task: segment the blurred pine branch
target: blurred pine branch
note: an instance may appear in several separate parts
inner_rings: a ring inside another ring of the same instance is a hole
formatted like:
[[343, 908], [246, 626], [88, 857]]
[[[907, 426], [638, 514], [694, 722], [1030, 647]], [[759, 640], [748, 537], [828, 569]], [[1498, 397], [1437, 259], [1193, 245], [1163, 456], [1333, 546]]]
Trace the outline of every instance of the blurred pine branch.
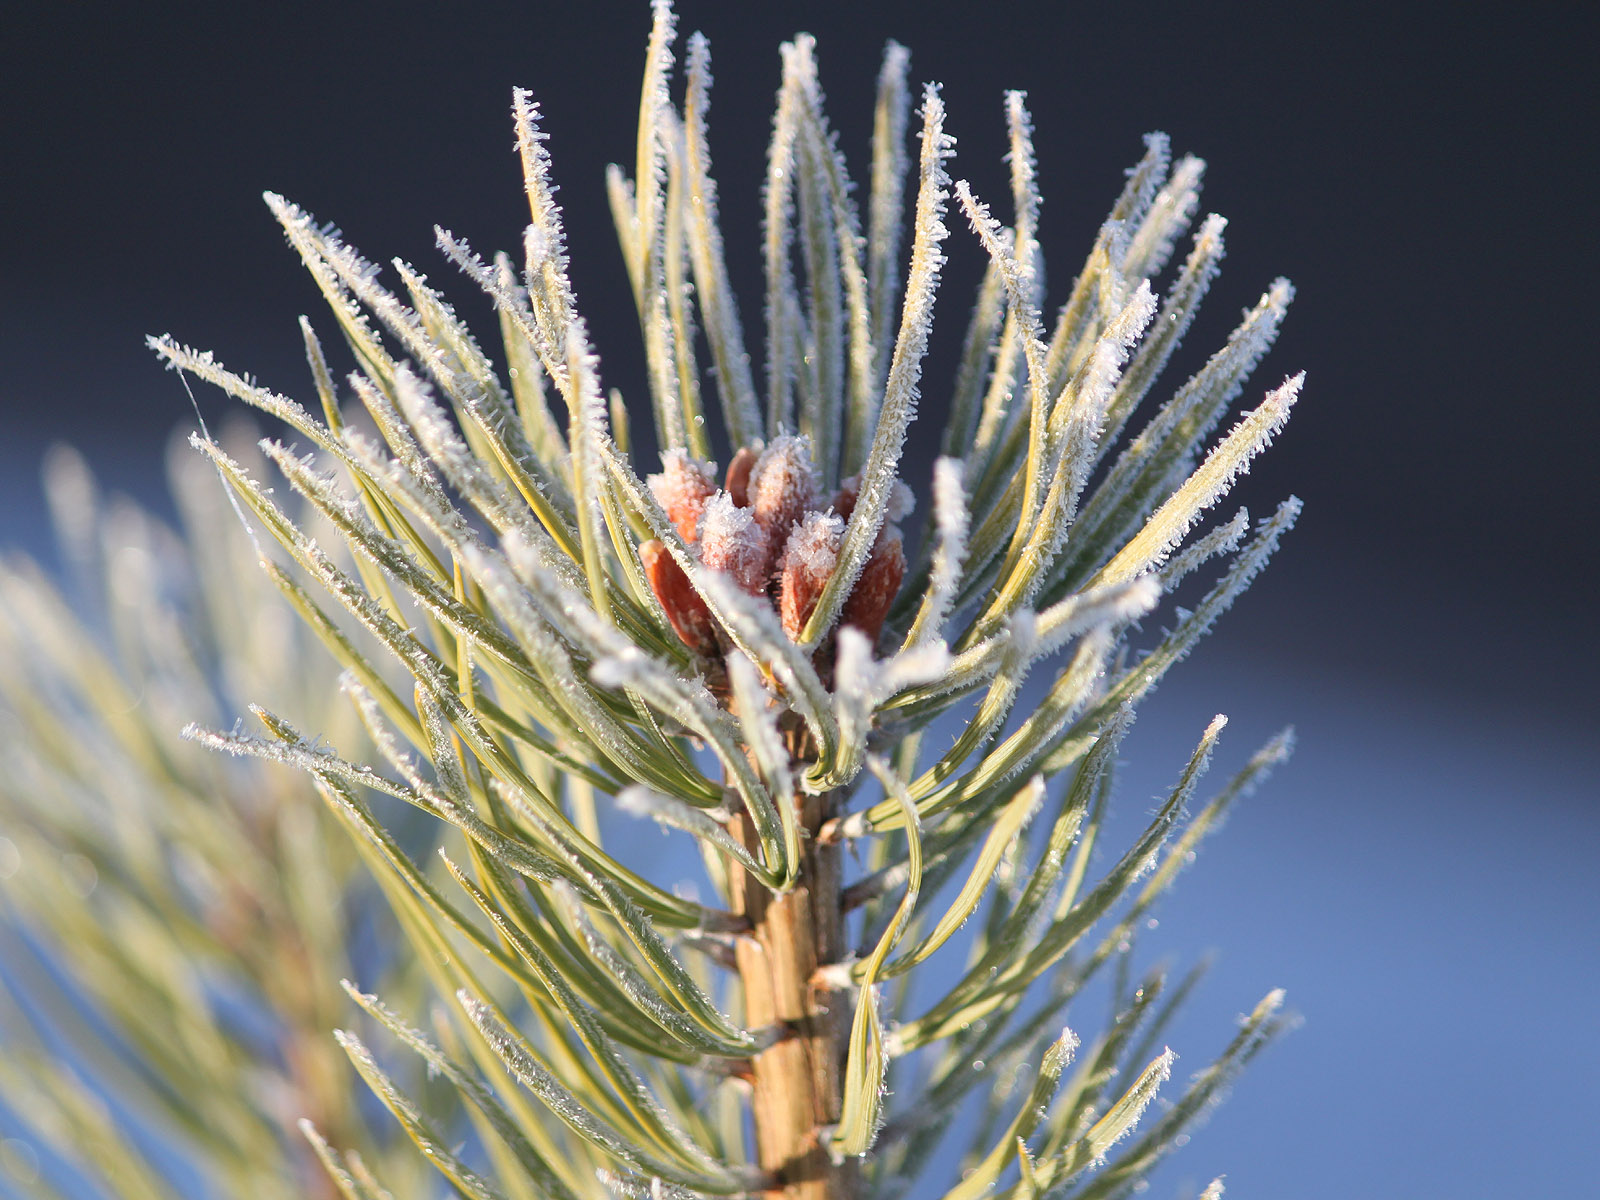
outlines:
[[[519, 90], [512, 110], [531, 216], [519, 265], [438, 231], [440, 249], [496, 303], [502, 370], [422, 275], [397, 261], [398, 293], [332, 230], [275, 194], [267, 202], [326, 298], [355, 368], [338, 383], [316, 332], [301, 320], [320, 414], [165, 336], [150, 343], [166, 362], [287, 424], [306, 455], [270, 438], [242, 451], [202, 433], [174, 480], [190, 526], [181, 539], [125, 505], [101, 510], [82, 464], [61, 454], [49, 472], [64, 547], [82, 564], [83, 624], [40, 571], [14, 560], [0, 574], [6, 1022], [1, 1092], [13, 1115], [107, 1195], [203, 1192], [361, 1197], [433, 1195], [429, 1163], [463, 1196], [1127, 1196], [1282, 1022], [1278, 992], [1260, 1001], [1221, 1056], [1148, 1117], [1172, 1070], [1162, 1030], [1196, 979], [1134, 974], [1133, 932], [1226, 811], [1290, 751], [1280, 735], [1207, 799], [1200, 790], [1225, 720], [1213, 720], [1146, 830], [1093, 876], [1117, 761], [1139, 703], [1261, 570], [1300, 507], [1202, 524], [1288, 417], [1302, 380], [1291, 377], [1214, 438], [1281, 324], [1292, 290], [1278, 280], [1207, 363], [1177, 388], [1157, 385], [1221, 262], [1224, 221], [1208, 216], [1173, 263], [1196, 212], [1203, 164], [1154, 134], [1047, 325], [1031, 120], [1020, 92], [1006, 97], [1011, 224], [947, 172], [954, 153], [937, 87], [923, 88], [914, 135], [908, 52], [891, 42], [880, 74], [868, 193], [859, 199], [826, 117], [810, 38], [787, 43], [766, 178], [764, 369], [758, 381], [724, 260], [709, 147], [710, 49], [691, 37], [682, 106], [671, 99], [675, 16], [656, 0], [633, 176], [613, 168], [608, 189], [644, 338], [659, 472], [636, 468], [625, 405], [606, 391], [574, 290], [537, 107]], [[988, 257], [945, 411], [943, 451], [921, 506], [902, 475], [949, 229], [959, 216]], [[619, 820], [631, 813], [688, 834], [699, 851], [699, 895], [665, 886], [685, 869], [628, 855]], [[1138, 622], [1215, 561], [1216, 580], [1148, 639]], [[1107, 975], [1110, 1014], [1093, 1034], [1063, 1028], [1071, 1003]], [[958, 1168], [934, 1155], [953, 1126], [971, 1137]], [[60, 1194], [53, 1170], [17, 1160], [39, 1195]], [[251, 536], [204, 490], [214, 469]], [[224, 729], [248, 702], [263, 732]], [[289, 506], [262, 480], [274, 469], [298, 496]], [[1021, 704], [1035, 666], [1053, 678]]]

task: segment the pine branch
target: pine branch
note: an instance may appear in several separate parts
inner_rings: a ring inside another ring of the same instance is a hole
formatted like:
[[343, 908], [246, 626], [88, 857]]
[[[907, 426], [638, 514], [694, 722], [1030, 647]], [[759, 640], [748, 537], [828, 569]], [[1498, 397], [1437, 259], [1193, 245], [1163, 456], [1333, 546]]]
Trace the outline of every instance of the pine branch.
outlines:
[[[7, 1041], [0, 1093], [36, 1135], [128, 1197], [179, 1194], [171, 1163], [185, 1159], [230, 1193], [363, 1199], [431, 1194], [433, 1170], [466, 1196], [1044, 1197], [1128, 1195], [1284, 1021], [1273, 992], [1214, 1063], [1152, 1118], [1175, 1055], [1160, 1045], [1173, 1009], [1195, 986], [1134, 965], [1133, 932], [1236, 801], [1288, 755], [1288, 735], [1269, 743], [1204, 804], [1198, 792], [1227, 722], [1209, 724], [1147, 829], [1092, 870], [1138, 705], [1254, 579], [1299, 514], [1293, 497], [1251, 531], [1248, 514], [1204, 522], [1289, 418], [1305, 377], [1296, 374], [1212, 441], [1280, 328], [1292, 291], [1278, 280], [1192, 379], [1167, 389], [1162, 373], [1219, 275], [1224, 221], [1207, 216], [1174, 261], [1198, 210], [1202, 165], [1154, 133], [1064, 294], [1047, 294], [1033, 119], [1019, 91], [1005, 96], [1010, 224], [952, 177], [940, 89], [926, 84], [912, 147], [908, 52], [890, 42], [878, 81], [867, 199], [859, 201], [827, 111], [812, 38], [787, 43], [766, 171], [763, 330], [742, 327], [712, 178], [709, 43], [689, 37], [681, 103], [674, 97], [676, 15], [654, 0], [631, 178], [613, 167], [607, 185], [644, 346], [660, 471], [630, 455], [629, 415], [605, 381], [569, 274], [569, 250], [538, 106], [519, 88], [511, 108], [529, 214], [519, 263], [436, 230], [440, 250], [497, 308], [499, 365], [434, 282], [396, 260], [396, 288], [332, 229], [277, 194], [266, 201], [328, 304], [348, 352], [328, 351], [303, 318], [313, 403], [273, 391], [167, 336], [150, 342], [165, 363], [288, 425], [299, 447], [198, 434], [174, 481], [189, 527], [182, 538], [126, 507], [104, 510], [81, 463], [58, 455], [49, 487], [87, 616], [21, 559], [0, 562], [0, 815]], [[919, 412], [946, 254], [986, 263], [954, 380], [930, 389], [949, 402], [919, 538], [906, 437]], [[703, 866], [690, 895], [616, 829], [648, 817]], [[969, 1104], [982, 1107], [960, 1177], [934, 1179], [927, 1160]], [[123, 1135], [102, 1095], [151, 1113], [161, 1145]], [[979, 1057], [1030, 1084], [976, 1101]], [[1081, 992], [1109, 963], [1112, 1001], [1098, 1033]], [[1218, 575], [1191, 611], [1167, 607], [1166, 596], [1207, 569]], [[975, 237], [947, 249], [952, 195]], [[719, 418], [733, 453], [724, 468], [707, 461]], [[247, 705], [265, 736], [234, 723]]]

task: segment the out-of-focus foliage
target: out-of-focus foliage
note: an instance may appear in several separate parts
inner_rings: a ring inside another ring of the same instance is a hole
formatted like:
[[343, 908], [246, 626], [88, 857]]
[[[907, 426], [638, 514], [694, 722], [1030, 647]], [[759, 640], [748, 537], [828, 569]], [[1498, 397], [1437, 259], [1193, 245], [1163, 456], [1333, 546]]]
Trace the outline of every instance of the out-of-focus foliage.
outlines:
[[[210, 1191], [266, 1197], [333, 1194], [294, 1122], [307, 1115], [401, 1179], [415, 1178], [386, 1125], [367, 1120], [358, 1095], [363, 1086], [327, 1035], [342, 1016], [338, 980], [357, 969], [401, 994], [417, 995], [417, 967], [397, 944], [393, 921], [354, 848], [298, 774], [265, 762], [224, 760], [174, 736], [188, 720], [228, 723], [249, 699], [262, 698], [315, 717], [328, 737], [359, 745], [359, 724], [338, 692], [338, 672], [258, 569], [255, 552], [217, 491], [215, 475], [183, 447], [171, 457], [171, 483], [185, 522], [180, 536], [125, 500], [101, 501], [85, 464], [68, 450], [55, 450], [46, 465], [47, 491], [70, 580], [61, 586], [21, 557], [0, 562], [0, 927], [0, 1099], [40, 1140], [119, 1196], [171, 1196], [163, 1164], [191, 1161]], [[234, 438], [248, 458], [252, 439]]]

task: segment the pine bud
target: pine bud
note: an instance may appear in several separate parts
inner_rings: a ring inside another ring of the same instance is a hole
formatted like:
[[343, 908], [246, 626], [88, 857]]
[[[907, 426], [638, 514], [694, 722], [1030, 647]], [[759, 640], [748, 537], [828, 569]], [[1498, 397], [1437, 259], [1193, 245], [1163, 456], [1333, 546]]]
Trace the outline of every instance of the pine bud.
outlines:
[[694, 459], [681, 449], [671, 449], [662, 454], [663, 472], [649, 476], [646, 481], [652, 493], [677, 528], [681, 537], [691, 545], [695, 542], [699, 523], [706, 503], [716, 490], [709, 466]]
[[[915, 494], [902, 479], [894, 478], [885, 513], [887, 522], [900, 523], [915, 510]], [[852, 514], [859, 495], [860, 477], [858, 473], [842, 481], [831, 505], [832, 510], [847, 520]]]
[[896, 526], [886, 525], [880, 533], [871, 554], [841, 611], [840, 622], [857, 627], [874, 643], [880, 634], [885, 618], [905, 576], [906, 564], [900, 530]]
[[749, 507], [749, 484], [752, 472], [759, 456], [758, 451], [749, 447], [740, 447], [733, 456], [726, 475], [725, 489], [735, 504], [740, 507]]
[[754, 463], [749, 484], [749, 498], [756, 520], [771, 533], [776, 544], [782, 546], [792, 529], [805, 513], [819, 506], [820, 489], [810, 457], [809, 438], [780, 434]]
[[719, 491], [706, 503], [700, 529], [701, 557], [706, 566], [727, 573], [743, 590], [752, 595], [764, 595], [770, 575], [772, 540], [766, 527], [759, 523], [751, 509], [738, 507], [726, 493]]
[[838, 516], [812, 512], [804, 517], [787, 541], [780, 564], [780, 585], [779, 606], [783, 629], [789, 638], [797, 641], [836, 565], [838, 548], [843, 535], [844, 521]]
[[681, 640], [692, 649], [702, 653], [713, 653], [717, 648], [716, 623], [705, 602], [695, 590], [683, 569], [660, 542], [652, 539], [641, 544], [639, 550], [647, 581]]
[[832, 510], [847, 521], [853, 513], [858, 498], [859, 482], [859, 474], [843, 481], [835, 495], [831, 505]]

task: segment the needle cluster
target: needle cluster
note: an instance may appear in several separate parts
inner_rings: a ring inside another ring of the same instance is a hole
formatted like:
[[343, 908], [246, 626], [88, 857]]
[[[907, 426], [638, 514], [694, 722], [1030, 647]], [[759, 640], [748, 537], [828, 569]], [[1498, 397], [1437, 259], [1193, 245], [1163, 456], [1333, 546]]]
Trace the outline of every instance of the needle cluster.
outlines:
[[[1152, 133], [1083, 262], [1047, 300], [1031, 117], [1020, 92], [1005, 97], [1010, 223], [953, 176], [939, 88], [911, 89], [909, 53], [890, 43], [879, 80], [868, 188], [858, 194], [826, 114], [810, 37], [786, 43], [764, 189], [762, 371], [756, 372], [727, 269], [711, 169], [709, 44], [689, 38], [681, 100], [674, 100], [675, 16], [655, 0], [632, 176], [613, 167], [608, 190], [646, 351], [649, 409], [660, 454], [638, 461], [623, 398], [607, 390], [575, 289], [538, 106], [519, 89], [512, 114], [530, 216], [517, 256], [485, 257], [442, 228], [438, 247], [496, 306], [498, 363], [424, 274], [394, 261], [395, 289], [335, 231], [276, 194], [266, 201], [326, 299], [349, 367], [339, 379], [312, 321], [301, 319], [315, 401], [281, 395], [166, 336], [150, 340], [162, 360], [286, 425], [251, 458], [202, 433], [192, 439], [247, 525], [268, 585], [206, 569], [227, 534], [200, 527], [174, 571], [198, 570], [215, 629], [203, 655], [149, 595], [120, 658], [92, 655], [34, 576], [6, 569], [7, 736], [66, 799], [45, 805], [0, 783], [28, 868], [52, 845], [93, 866], [114, 903], [7, 882], [17, 914], [118, 1029], [180, 1143], [217, 1177], [326, 1188], [352, 1200], [424, 1194], [423, 1162], [473, 1197], [1109, 1197], [1129, 1195], [1282, 1022], [1278, 992], [1261, 1000], [1217, 1059], [1174, 1090], [1163, 1028], [1195, 980], [1132, 969], [1134, 934], [1200, 843], [1290, 749], [1285, 733], [1208, 795], [1201, 789], [1225, 720], [1211, 721], [1146, 830], [1120, 850], [1100, 842], [1116, 767], [1139, 704], [1248, 586], [1296, 519], [1293, 497], [1261, 520], [1214, 510], [1287, 419], [1303, 380], [1291, 376], [1222, 428], [1281, 324], [1292, 290], [1274, 281], [1212, 357], [1175, 387], [1162, 374], [1219, 270], [1225, 222], [1197, 216], [1203, 164]], [[161, 1165], [63, 1083], [44, 1124], [95, 1130], [91, 1164], [117, 1195], [162, 1194]], [[923, 378], [952, 225], [986, 261], [953, 380]], [[167, 744], [148, 704], [126, 721], [113, 679], [166, 680], [168, 655], [184, 663], [190, 740], [243, 759], [239, 774]], [[118, 749], [142, 796], [136, 830], [95, 823], [106, 784], [54, 749], [89, 732]], [[305, 671], [291, 719], [257, 704], [258, 733], [217, 728], [220, 700], [289, 654]], [[677, 891], [616, 832], [627, 816], [653, 818], [698, 851], [701, 888]], [[929, 478], [904, 456], [909, 423], [932, 406], [945, 432]], [[1094, 1030], [1068, 1011], [1095, 977], [1110, 978], [1108, 1018]], [[220, 992], [240, 980], [246, 1009], [278, 1032], [252, 1043]], [[360, 951], [357, 912], [380, 897], [381, 954]], [[291, 1110], [321, 1166], [313, 1185], [284, 1133]], [[284, 764], [305, 774], [324, 803], [313, 815], [285, 784]], [[358, 1076], [394, 1118], [381, 1121], [349, 1091]], [[972, 1141], [960, 1163], [938, 1154], [953, 1129]], [[235, 606], [280, 623], [241, 627]]]

